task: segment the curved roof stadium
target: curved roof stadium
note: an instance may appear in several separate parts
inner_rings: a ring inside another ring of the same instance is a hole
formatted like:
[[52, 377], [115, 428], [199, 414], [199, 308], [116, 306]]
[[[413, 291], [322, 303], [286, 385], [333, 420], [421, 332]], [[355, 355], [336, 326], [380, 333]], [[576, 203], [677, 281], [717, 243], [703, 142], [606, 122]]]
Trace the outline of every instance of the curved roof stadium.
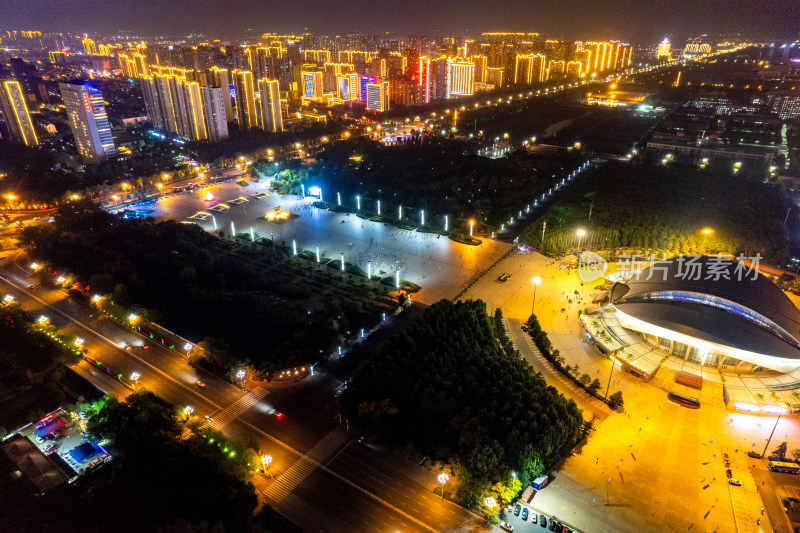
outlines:
[[741, 263], [716, 257], [700, 256], [686, 256], [654, 263], [625, 283], [616, 283], [611, 290], [610, 298], [621, 321], [631, 328], [696, 346], [705, 346], [711, 351], [722, 353], [775, 370], [787, 371], [800, 367], [800, 312], [779, 288], [768, 279]]

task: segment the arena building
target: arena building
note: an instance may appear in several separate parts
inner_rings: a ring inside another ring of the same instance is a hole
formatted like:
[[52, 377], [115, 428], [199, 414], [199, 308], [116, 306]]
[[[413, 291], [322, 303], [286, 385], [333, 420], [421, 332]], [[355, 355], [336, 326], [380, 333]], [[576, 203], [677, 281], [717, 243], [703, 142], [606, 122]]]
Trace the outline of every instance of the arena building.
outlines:
[[721, 398], [729, 408], [750, 411], [776, 412], [795, 406], [800, 409], [800, 319], [800, 312], [778, 286], [751, 265], [714, 256], [686, 256], [654, 263], [623, 282], [615, 282], [603, 297], [599, 308], [582, 317], [587, 336], [620, 367], [649, 380], [658, 375], [658, 385], [671, 390], [676, 386], [704, 390], [721, 389]]

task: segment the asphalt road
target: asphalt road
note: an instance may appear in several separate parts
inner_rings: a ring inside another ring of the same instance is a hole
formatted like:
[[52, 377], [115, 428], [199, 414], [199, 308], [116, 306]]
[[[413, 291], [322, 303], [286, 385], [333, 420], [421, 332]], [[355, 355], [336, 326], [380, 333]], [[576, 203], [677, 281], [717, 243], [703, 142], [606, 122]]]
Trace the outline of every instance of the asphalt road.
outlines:
[[[267, 500], [280, 512], [306, 529], [320, 531], [452, 531], [476, 525], [477, 519], [470, 513], [447, 501], [443, 502], [431, 492], [436, 485], [433, 475], [398, 459], [386, 450], [356, 442], [356, 436], [340, 427], [333, 395], [339, 381], [320, 373], [298, 383], [250, 384], [248, 392], [189, 365], [184, 357], [108, 319], [94, 318], [89, 308], [70, 299], [60, 290], [41, 287], [31, 290], [26, 287], [32, 282], [12, 265], [6, 265], [0, 279], [0, 294], [12, 294], [32, 316], [46, 315], [60, 333], [81, 336], [90, 355], [117, 373], [127, 376], [134, 372], [140, 373], [139, 384], [174, 405], [193, 407], [196, 416], [212, 416], [217, 422], [230, 420], [221, 429], [227, 435], [272, 456], [271, 477], [257, 476], [256, 483], [260, 495], [285, 474], [292, 480], [299, 461], [312, 465], [280, 501]], [[76, 371], [107, 392], [124, 396], [131, 392], [105, 372], [82, 361], [75, 366]], [[319, 445], [330, 442], [323, 455], [319, 453]], [[276, 409], [286, 416], [279, 421], [274, 414]], [[197, 386], [197, 379], [206, 382], [206, 387]], [[330, 435], [340, 438], [331, 442]]]

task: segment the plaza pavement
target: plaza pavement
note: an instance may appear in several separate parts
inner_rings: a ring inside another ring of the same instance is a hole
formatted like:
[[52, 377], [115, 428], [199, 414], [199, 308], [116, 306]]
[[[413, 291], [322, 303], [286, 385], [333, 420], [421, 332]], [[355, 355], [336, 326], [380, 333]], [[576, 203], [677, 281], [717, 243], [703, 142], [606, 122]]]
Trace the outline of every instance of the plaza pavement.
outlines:
[[[666, 402], [666, 394], [654, 380], [648, 383], [615, 368], [609, 394], [621, 389], [625, 400], [625, 412], [595, 419], [595, 428], [584, 446], [555, 469], [553, 482], [535, 496], [531, 506], [536, 510], [556, 516], [582, 531], [601, 532], [638, 531], [773, 531], [767, 515], [759, 515], [762, 505], [745, 452], [751, 449], [762, 450], [777, 418], [729, 412], [721, 405], [704, 403], [700, 410], [690, 410]], [[580, 371], [600, 380], [604, 393], [612, 365], [592, 344], [585, 342], [577, 311], [589, 306], [600, 281], [581, 284], [576, 271], [559, 270], [559, 263], [536, 253], [513, 255], [502, 261], [490, 276], [484, 277], [463, 295], [463, 299], [480, 298], [486, 301], [490, 309], [500, 306], [512, 330], [530, 315], [534, 290], [531, 278], [538, 276], [543, 279], [536, 291], [535, 312], [553, 345], [565, 358], [565, 365], [579, 365]], [[800, 447], [800, 429], [794, 416], [782, 418], [769, 449], [787, 439], [790, 449]], [[571, 397], [577, 397], [550, 366], [550, 372], [542, 372], [546, 380]], [[743, 487], [729, 486], [723, 461], [723, 453], [728, 453], [734, 477], [742, 481]], [[505, 284], [496, 280], [501, 273], [512, 274]], [[519, 345], [519, 338], [511, 330], [512, 338]]]
[[[457, 243], [445, 237], [400, 229], [393, 226], [362, 219], [353, 214], [336, 213], [318, 209], [311, 205], [317, 198], [294, 195], [282, 195], [269, 191], [268, 180], [243, 187], [234, 181], [210, 186], [197, 191], [166, 197], [142, 208], [154, 210], [154, 218], [184, 221], [199, 211], [210, 213], [215, 217], [218, 229], [229, 235], [233, 221], [237, 233], [247, 233], [252, 226], [257, 235], [269, 238], [273, 232], [276, 244], [292, 245], [292, 239], [296, 240], [298, 249], [314, 250], [317, 245], [324, 256], [338, 258], [343, 253], [346, 260], [367, 271], [367, 261], [372, 261], [373, 273], [386, 277], [394, 275], [396, 269], [400, 268], [400, 278], [418, 283], [423, 289], [412, 296], [415, 300], [428, 304], [454, 296], [480, 268], [485, 268], [498, 259], [509, 249], [509, 244], [485, 238], [480, 246], [471, 246]], [[208, 211], [213, 204], [203, 198], [209, 190], [220, 203], [245, 196], [249, 201], [220, 212]], [[283, 223], [277, 224], [258, 219], [278, 206], [299, 216]], [[213, 232], [213, 220], [209, 218], [196, 223], [204, 229]], [[403, 208], [413, 223], [420, 212]], [[268, 192], [270, 197], [257, 199], [252, 196], [258, 192]]]

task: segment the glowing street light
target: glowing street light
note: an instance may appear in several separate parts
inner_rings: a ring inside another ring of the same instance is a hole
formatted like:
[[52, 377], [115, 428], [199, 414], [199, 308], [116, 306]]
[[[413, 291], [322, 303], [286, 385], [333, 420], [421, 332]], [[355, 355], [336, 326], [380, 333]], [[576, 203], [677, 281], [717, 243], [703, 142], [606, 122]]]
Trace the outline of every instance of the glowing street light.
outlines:
[[398, 211], [398, 218], [401, 222], [402, 220], [402, 206], [399, 206]]
[[344, 255], [342, 252], [341, 257], [341, 271], [345, 272], [345, 262]]
[[140, 375], [138, 372], [133, 372], [130, 377], [131, 381], [133, 381], [134, 388], [138, 386], [138, 381], [141, 376]]
[[264, 472], [267, 473], [267, 472], [270, 467], [272, 462], [273, 462], [273, 458], [270, 455], [264, 454], [261, 459], [262, 464], [264, 468]]
[[255, 242], [254, 231], [253, 227], [251, 225], [250, 229], [251, 241], [254, 242]]
[[357, 210], [361, 211], [360, 202], [360, 195], [358, 195], [356, 196], [357, 204]]
[[395, 284], [397, 289], [401, 288], [400, 287], [400, 274], [399, 269], [396, 270], [395, 279]]
[[473, 235], [474, 219], [470, 219], [469, 222], [469, 236], [472, 237]]
[[38, 316], [37, 322], [41, 324], [46, 324], [49, 320], [48, 316], [42, 315], [39, 318]]
[[424, 210], [421, 210], [421, 225], [424, 226], [425, 224], [425, 214]]
[[448, 215], [445, 215], [444, 218], [444, 231], [447, 232], [448, 230]]
[[217, 231], [217, 225], [216, 221], [215, 216], [212, 215], [212, 220], [214, 231]]
[[339, 192], [337, 192], [337, 205], [340, 206], [341, 206], [341, 197]]
[[449, 475], [445, 473], [440, 473], [438, 476], [438, 480], [442, 486], [442, 501], [444, 498], [444, 487], [445, 483], [449, 480]]
[[367, 274], [368, 280], [372, 280], [371, 279], [372, 268], [371, 261], [368, 261], [367, 268]]
[[231, 226], [231, 236], [234, 237], [235, 237], [236, 234], [235, 229], [235, 225], [233, 221], [232, 220], [230, 224]]
[[541, 284], [542, 280], [541, 278], [537, 276], [532, 279], [532, 281], [534, 285], [534, 292], [532, 306], [531, 313], [533, 316], [535, 306], [536, 294], [537, 286]]
[[128, 317], [129, 322], [133, 323], [136, 322], [139, 317], [138, 316], [138, 315], [131, 313]]
[[293, 251], [293, 255], [296, 256], [297, 254], [297, 248], [296, 241], [294, 238], [292, 242]]
[[243, 369], [241, 369], [237, 371], [236, 375], [237, 379], [241, 382], [241, 387], [244, 388], [246, 381], [246, 371]]
[[186, 415], [188, 418], [194, 411], [194, 409], [190, 406], [186, 406], [183, 411], [184, 415]]
[[494, 497], [488, 496], [484, 499], [484, 503], [487, 508], [494, 508], [496, 505], [496, 500]]
[[580, 248], [582, 239], [585, 234], [586, 234], [585, 230], [581, 229], [578, 229], [576, 233], [578, 237], [578, 248]]
[[379, 200], [377, 200], [377, 215], [380, 216], [381, 214], [381, 201]]

